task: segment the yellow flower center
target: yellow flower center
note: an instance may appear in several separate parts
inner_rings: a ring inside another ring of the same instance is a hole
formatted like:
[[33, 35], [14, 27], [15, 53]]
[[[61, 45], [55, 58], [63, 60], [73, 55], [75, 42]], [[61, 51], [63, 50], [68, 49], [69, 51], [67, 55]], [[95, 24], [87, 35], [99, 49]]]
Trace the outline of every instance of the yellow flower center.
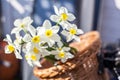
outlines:
[[39, 43], [40, 41], [40, 36], [35, 36], [32, 38], [32, 42], [35, 43]]
[[49, 29], [45, 31], [45, 35], [48, 37], [51, 37], [53, 35], [53, 31]]
[[64, 21], [68, 19], [68, 15], [66, 13], [62, 13], [61, 16], [61, 20], [65, 20]]
[[8, 45], [8, 48], [11, 53], [14, 52], [15, 49], [14, 46], [10, 45]]
[[75, 35], [77, 32], [75, 29], [71, 28], [70, 30], [70, 34]]
[[36, 54], [40, 53], [39, 52], [39, 48], [38, 50], [35, 46], [33, 49], [33, 52]]
[[34, 55], [31, 55], [31, 59], [34, 61], [38, 60], [36, 59], [38, 58]]
[[65, 53], [63, 52], [61, 52], [57, 55], [61, 58], [64, 58], [65, 57]]
[[22, 23], [20, 26], [22, 28], [26, 27], [24, 26], [26, 25]]

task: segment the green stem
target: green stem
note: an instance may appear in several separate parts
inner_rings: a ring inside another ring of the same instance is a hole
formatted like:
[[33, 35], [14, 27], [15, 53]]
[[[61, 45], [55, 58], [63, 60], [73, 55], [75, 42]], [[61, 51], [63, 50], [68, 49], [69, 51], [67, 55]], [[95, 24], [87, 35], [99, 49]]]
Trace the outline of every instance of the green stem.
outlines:
[[57, 27], [62, 20], [61, 18], [56, 24]]

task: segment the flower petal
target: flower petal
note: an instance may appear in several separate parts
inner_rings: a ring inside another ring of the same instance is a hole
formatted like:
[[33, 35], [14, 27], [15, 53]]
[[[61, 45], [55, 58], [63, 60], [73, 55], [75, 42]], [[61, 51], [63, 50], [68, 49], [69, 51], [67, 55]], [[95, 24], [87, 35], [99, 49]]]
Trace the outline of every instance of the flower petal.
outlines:
[[55, 43], [55, 41], [50, 39], [51, 40], [47, 39], [49, 40], [47, 41], [49, 46], [52, 47]]
[[23, 29], [21, 28], [20, 28], [16, 27], [18, 28], [13, 28], [11, 32], [11, 34], [18, 33]]
[[61, 58], [57, 55], [59, 54], [55, 55], [55, 59], [59, 60]]
[[[31, 43], [33, 42], [28, 42], [26, 45], [26, 49], [28, 52], [28, 54], [31, 54], [31, 50], [32, 50], [34, 46], [35, 45]], [[30, 52], [29, 53], [29, 51], [30, 51]]]
[[30, 24], [34, 21], [30, 18], [32, 17], [27, 16], [29, 17], [26, 17], [21, 21], [26, 24]]
[[49, 20], [45, 20], [43, 24], [43, 27], [47, 28], [45, 29], [50, 29], [51, 27], [51, 22]]
[[65, 54], [69, 57], [67, 58], [73, 58], [75, 56], [70, 53]]
[[70, 35], [68, 34], [70, 33], [65, 30], [64, 29], [61, 33], [62, 35], [66, 36]]
[[71, 41], [73, 38], [72, 37], [74, 36], [70, 35], [68, 36], [67, 37], [67, 42]]
[[70, 47], [63, 47], [64, 52], [65, 51], [69, 51], [70, 49]]
[[60, 41], [57, 42], [59, 48], [61, 48], [63, 45], [64, 44]]
[[60, 24], [61, 25], [63, 29], [67, 29], [68, 31], [69, 26], [69, 22], [67, 21], [64, 21], [60, 22]]
[[55, 6], [53, 6], [54, 8], [55, 13], [58, 15], [59, 15], [59, 12], [57, 7]]
[[16, 50], [15, 49], [15, 54], [16, 58], [21, 59], [22, 59], [22, 57], [18, 51]]
[[54, 26], [52, 27], [53, 33], [57, 33], [59, 30], [59, 26]]
[[27, 62], [29, 65], [33, 67], [33, 64], [31, 60], [27, 60]]
[[78, 36], [73, 35], [75, 36], [73, 36], [74, 40], [75, 40], [79, 42], [80, 42], [80, 37]]
[[77, 35], [85, 33], [82, 31], [84, 30], [78, 29], [77, 29]]
[[63, 7], [60, 7], [59, 12], [60, 14], [65, 13], [67, 14], [68, 12], [67, 8]]
[[43, 27], [37, 27], [37, 35], [40, 35], [44, 34], [45, 30], [45, 28]]
[[31, 34], [33, 36], [37, 35], [36, 34], [36, 30], [31, 24], [29, 27], [28, 25], [28, 30]]
[[33, 61], [33, 64], [37, 66], [38, 67], [42, 67], [42, 66], [39, 61]]
[[8, 42], [12, 43], [12, 41], [10, 35], [7, 34], [6, 37]]
[[68, 13], [68, 20], [71, 21], [75, 20], [76, 19], [74, 15], [70, 13]]
[[64, 63], [68, 60], [64, 58], [60, 60], [62, 61], [60, 62]]
[[5, 54], [10, 54], [11, 53], [8, 48], [8, 45], [6, 45], [5, 48]]
[[24, 38], [23, 36], [23, 41], [27, 42], [31, 41], [32, 37], [28, 34], [25, 34]]
[[54, 34], [51, 38], [53, 40], [57, 42], [59, 42], [61, 38], [60, 37], [58, 34]]
[[20, 19], [16, 19], [14, 22], [14, 26], [18, 27], [21, 23], [23, 21]]
[[72, 26], [76, 31], [77, 29], [77, 25], [73, 24], [71, 24], [71, 28]]
[[51, 20], [54, 22], [59, 22], [60, 18], [59, 20], [59, 16], [55, 15], [51, 15], [50, 17], [50, 21]]

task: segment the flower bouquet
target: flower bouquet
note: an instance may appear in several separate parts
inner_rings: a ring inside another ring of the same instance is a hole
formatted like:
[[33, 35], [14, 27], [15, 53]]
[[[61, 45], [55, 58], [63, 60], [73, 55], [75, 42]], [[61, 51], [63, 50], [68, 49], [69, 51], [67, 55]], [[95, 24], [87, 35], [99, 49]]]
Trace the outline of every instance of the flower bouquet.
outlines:
[[[100, 47], [100, 43], [99, 34], [96, 32], [87, 33], [87, 34], [80, 36], [84, 32], [80, 29], [78, 29], [76, 25], [72, 23], [75, 19], [75, 16], [71, 13], [69, 13], [67, 9], [65, 7], [61, 7], [58, 9], [55, 5], [54, 8], [55, 14], [50, 16], [50, 20], [49, 20], [45, 20], [42, 25], [43, 26], [39, 26], [36, 28], [31, 25], [33, 21], [30, 17], [26, 17], [22, 19], [19, 19], [15, 20], [14, 24], [15, 28], [12, 29], [11, 34], [14, 34], [15, 36], [15, 40], [11, 40], [11, 39], [10, 35], [7, 34], [5, 39], [4, 40], [8, 42], [8, 46], [7, 44], [5, 48], [5, 53], [8, 54], [14, 52], [16, 58], [20, 59], [24, 58], [21, 56], [21, 52], [24, 52], [24, 56], [29, 65], [32, 66], [38, 66], [36, 67], [35, 67], [34, 74], [44, 80], [94, 80], [98, 80], [97, 78], [93, 77], [95, 78], [91, 77], [90, 79], [87, 77], [90, 77], [93, 72], [95, 77], [96, 75], [98, 78], [97, 71], [97, 63], [96, 54]], [[51, 19], [51, 21], [55, 22], [55, 25], [52, 25], [50, 21]], [[99, 80], [103, 80], [100, 78]], [[91, 72], [91, 73], [88, 72], [92, 71]], [[89, 73], [89, 75], [86, 74]], [[50, 64], [55, 64], [53, 65]], [[42, 59], [42, 63], [41, 61]], [[84, 79], [83, 77], [84, 75]]]

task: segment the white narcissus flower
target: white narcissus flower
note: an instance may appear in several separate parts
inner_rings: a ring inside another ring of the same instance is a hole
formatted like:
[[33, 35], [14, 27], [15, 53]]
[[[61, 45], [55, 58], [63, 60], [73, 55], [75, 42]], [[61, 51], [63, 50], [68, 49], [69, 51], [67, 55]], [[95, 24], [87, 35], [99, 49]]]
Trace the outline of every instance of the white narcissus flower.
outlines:
[[[39, 33], [38, 34], [43, 36], [44, 41], [43, 39], [43, 41], [47, 42], [49, 46], [52, 46], [56, 43], [54, 42], [59, 42], [60, 43], [60, 39], [61, 39], [59, 35], [57, 34], [59, 30], [59, 27], [57, 26], [52, 26], [49, 20], [45, 20], [42, 27], [38, 27], [37, 29]], [[59, 44], [59, 45], [60, 45], [61, 44]]]
[[14, 44], [18, 45], [16, 46], [21, 46], [21, 45], [23, 42], [23, 37], [18, 33], [15, 34], [16, 39], [14, 40]]
[[30, 34], [26, 33], [28, 34], [25, 34], [24, 38], [23, 36], [23, 41], [26, 42], [31, 42], [35, 44], [38, 44], [42, 42], [43, 41], [44, 43], [43, 38], [44, 36], [38, 34], [40, 33], [42, 32], [40, 32], [33, 27], [34, 26], [29, 26], [28, 30]]
[[43, 53], [41, 48], [39, 44], [34, 44], [30, 42], [29, 41], [26, 45], [25, 50], [26, 48], [25, 57], [29, 65], [33, 66], [34, 65], [41, 67], [41, 65], [39, 61], [42, 55], [42, 53]]
[[61, 24], [64, 30], [66, 27], [66, 23], [67, 25], [68, 21], [72, 21], [75, 20], [75, 16], [71, 13], [69, 13], [67, 9], [64, 7], [60, 7], [60, 9], [59, 9], [55, 6], [54, 5], [54, 10], [56, 14], [57, 15], [51, 15], [50, 18], [51, 20], [60, 24], [60, 26]]
[[25, 45], [27, 46], [25, 47], [27, 52], [30, 52], [34, 54], [40, 54], [42, 51], [42, 49], [40, 45], [39, 44], [35, 44], [31, 42], [29, 42]]
[[40, 67], [41, 67], [40, 60], [40, 55], [33, 54], [29, 52], [30, 53], [25, 54], [25, 57], [27, 61], [30, 66], [35, 66], [33, 65]]
[[74, 55], [70, 53], [70, 48], [68, 47], [62, 47], [64, 48], [58, 48], [56, 51], [52, 51], [52, 54], [56, 56], [54, 57], [58, 60], [62, 60], [60, 61], [64, 63], [68, 60], [66, 59], [71, 59], [75, 56]]
[[31, 24], [33, 21], [30, 17], [26, 17], [22, 19], [16, 19], [14, 22], [14, 26], [16, 27], [12, 29], [11, 34], [18, 33], [22, 30], [27, 31], [27, 29]]
[[77, 29], [77, 26], [74, 24], [70, 24], [70, 22], [68, 26], [70, 26], [66, 29], [68, 30], [63, 30], [61, 33], [65, 36], [67, 37], [67, 42], [68, 42], [74, 39], [74, 40], [79, 41], [80, 41], [80, 39], [78, 35], [83, 34], [83, 31], [81, 29]]
[[8, 44], [8, 45], [5, 46], [5, 53], [7, 54], [14, 53], [16, 57], [16, 58], [21, 59], [22, 59], [22, 56], [20, 55], [21, 51], [21, 47], [20, 46], [13, 43], [12, 42], [11, 37], [8, 35], [6, 35], [6, 39], [3, 40], [9, 43]]

